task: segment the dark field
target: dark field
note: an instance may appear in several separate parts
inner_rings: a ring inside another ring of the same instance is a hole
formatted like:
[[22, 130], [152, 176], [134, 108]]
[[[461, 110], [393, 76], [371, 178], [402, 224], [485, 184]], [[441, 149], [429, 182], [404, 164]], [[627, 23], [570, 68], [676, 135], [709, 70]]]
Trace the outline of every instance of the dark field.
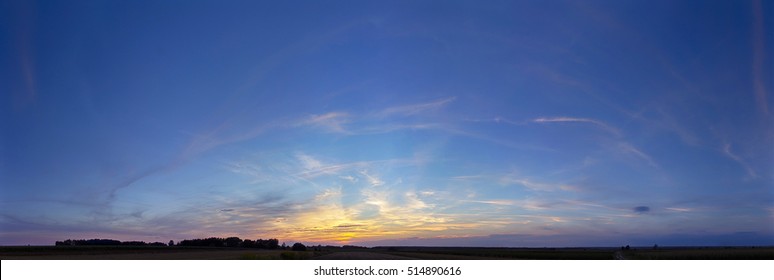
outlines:
[[665, 247], [656, 249], [650, 248], [633, 248], [629, 250], [620, 250], [620, 248], [483, 248], [461, 247], [377, 247], [369, 249], [361, 249], [364, 251], [405, 257], [415, 259], [446, 260], [483, 260], [487, 259], [498, 260], [613, 260], [617, 259], [632, 260], [764, 260], [774, 260], [774, 247]]
[[718, 247], [696, 248], [686, 247], [688, 248], [669, 248], [653, 250], [654, 249], [631, 250], [622, 252], [625, 258], [639, 260], [774, 260], [774, 247]]
[[470, 260], [483, 259], [548, 260], [602, 260], [613, 259], [615, 249], [605, 248], [500, 248], [446, 247], [377, 247], [369, 250], [382, 253], [397, 255], [422, 259], [435, 259], [439, 260], [450, 259]]
[[428, 260], [606, 260], [622, 259], [643, 260], [774, 260], [774, 247], [666, 247], [657, 249], [647, 248], [634, 248], [622, 251], [618, 248], [481, 248], [459, 247], [386, 247], [364, 248], [327, 248], [319, 250], [299, 251], [232, 248], [183, 247], [76, 246], [8, 246], [0, 248], [0, 259], [46, 260], [227, 260], [294, 259], [298, 260], [317, 259], [350, 260], [354, 259], [377, 260], [423, 259]]
[[122, 246], [6, 246], [0, 248], [0, 259], [5, 260], [224, 260], [287, 259], [309, 259], [323, 254], [323, 252], [314, 252], [310, 251], [300, 252], [277, 250], [244, 249], [240, 248], [176, 247]]

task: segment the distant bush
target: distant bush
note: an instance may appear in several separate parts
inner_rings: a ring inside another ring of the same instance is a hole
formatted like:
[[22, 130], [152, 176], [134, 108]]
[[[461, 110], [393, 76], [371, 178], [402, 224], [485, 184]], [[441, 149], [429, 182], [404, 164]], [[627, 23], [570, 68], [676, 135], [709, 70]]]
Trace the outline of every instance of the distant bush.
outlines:
[[296, 243], [292, 245], [292, 251], [306, 251], [307, 249], [305, 245], [301, 243]]

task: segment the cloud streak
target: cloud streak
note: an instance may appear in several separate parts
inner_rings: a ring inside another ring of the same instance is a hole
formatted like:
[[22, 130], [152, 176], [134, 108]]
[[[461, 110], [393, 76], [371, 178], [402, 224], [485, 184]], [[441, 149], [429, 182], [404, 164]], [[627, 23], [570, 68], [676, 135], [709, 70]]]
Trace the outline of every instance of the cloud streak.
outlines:
[[542, 117], [531, 120], [531, 122], [536, 123], [588, 123], [593, 124], [603, 129], [616, 136], [622, 136], [619, 130], [603, 122], [597, 120], [585, 118], [563, 117]]
[[574, 191], [578, 188], [569, 185], [563, 184], [551, 184], [536, 182], [532, 180], [525, 178], [518, 177], [511, 174], [504, 177], [500, 179], [500, 183], [508, 185], [517, 184], [534, 191], [552, 192], [553, 191]]
[[323, 129], [329, 132], [349, 134], [350, 132], [343, 126], [350, 122], [350, 114], [343, 112], [330, 112], [325, 114], [319, 115], [313, 115], [302, 121], [297, 125], [302, 126], [309, 126], [318, 127]]
[[647, 154], [628, 143], [623, 142], [618, 144], [618, 149], [625, 154], [633, 155], [634, 156], [654, 167], [658, 167], [658, 164]]
[[389, 117], [397, 115], [402, 116], [411, 116], [430, 111], [436, 110], [443, 107], [452, 102], [456, 100], [456, 97], [450, 97], [426, 103], [413, 104], [391, 107], [382, 110], [374, 114], [377, 118], [382, 118]]
[[756, 178], [759, 176], [758, 175], [752, 167], [743, 159], [739, 156], [735, 154], [731, 151], [731, 144], [726, 144], [723, 148], [723, 154], [729, 158], [735, 161], [739, 164], [746, 170], [747, 174], [750, 178]]

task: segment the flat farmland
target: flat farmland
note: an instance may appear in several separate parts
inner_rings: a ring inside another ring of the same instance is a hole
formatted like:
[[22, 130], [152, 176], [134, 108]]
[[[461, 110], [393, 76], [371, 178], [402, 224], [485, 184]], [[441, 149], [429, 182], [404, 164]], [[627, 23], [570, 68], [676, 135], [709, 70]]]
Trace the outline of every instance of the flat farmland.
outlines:
[[298, 252], [278, 250], [245, 249], [237, 248], [178, 247], [154, 247], [98, 246], [9, 246], [0, 248], [0, 259], [7, 260], [248, 260], [271, 259], [309, 259], [323, 254], [323, 252]]
[[625, 251], [618, 248], [505, 248], [443, 247], [396, 247], [354, 248], [331, 248], [320, 250], [298, 251], [237, 248], [190, 247], [114, 246], [0, 246], [0, 259], [7, 260], [402, 260], [412, 259], [417, 260], [613, 260], [617, 259], [628, 260], [774, 260], [774, 247], [694, 247], [634, 248]]
[[774, 260], [774, 247], [721, 247], [691, 248], [644, 249], [621, 251], [623, 257], [627, 259], [642, 260]]

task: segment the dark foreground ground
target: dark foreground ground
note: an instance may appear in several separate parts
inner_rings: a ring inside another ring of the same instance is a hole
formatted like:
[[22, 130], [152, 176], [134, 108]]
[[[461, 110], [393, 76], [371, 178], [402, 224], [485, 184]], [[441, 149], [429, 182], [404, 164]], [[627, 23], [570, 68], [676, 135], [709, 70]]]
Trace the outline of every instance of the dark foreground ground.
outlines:
[[651, 260], [774, 260], [774, 247], [667, 247], [655, 249], [651, 248], [633, 248], [629, 250], [622, 250], [618, 248], [479, 248], [457, 247], [386, 247], [364, 248], [328, 248], [320, 250], [300, 251], [246, 249], [238, 248], [178, 247], [143, 247], [109, 246], [0, 246], [0, 259], [5, 260], [189, 260], [250, 260], [273, 259], [382, 260], [408, 260], [413, 259], [436, 260], [566, 260], [611, 260], [618, 259]]

